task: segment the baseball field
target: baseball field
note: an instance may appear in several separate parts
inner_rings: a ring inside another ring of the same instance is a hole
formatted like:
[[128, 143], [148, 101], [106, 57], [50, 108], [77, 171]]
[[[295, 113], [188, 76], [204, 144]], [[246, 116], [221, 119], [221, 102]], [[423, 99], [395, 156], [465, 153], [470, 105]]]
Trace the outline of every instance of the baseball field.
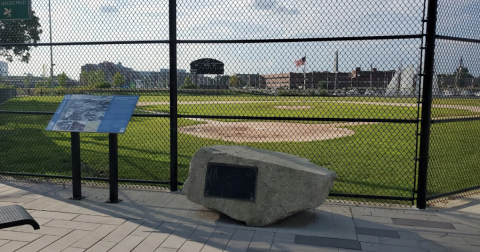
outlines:
[[[339, 174], [332, 192], [345, 193], [411, 197], [416, 180], [418, 141], [417, 131], [419, 126], [415, 123], [393, 122], [355, 122], [356, 119], [400, 119], [411, 120], [419, 117], [421, 108], [413, 98], [363, 97], [291, 97], [242, 95], [203, 95], [179, 94], [178, 99], [178, 114], [185, 116], [178, 120], [178, 162], [179, 182], [187, 178], [190, 159], [199, 148], [211, 145], [242, 145], [289, 153], [308, 158], [314, 163], [335, 171]], [[0, 113], [0, 170], [4, 172], [17, 172], [56, 175], [71, 175], [70, 138], [68, 132], [48, 132], [44, 130], [52, 116]], [[436, 183], [429, 183], [429, 193], [433, 194], [463, 188], [479, 180], [478, 169], [480, 124], [477, 120], [467, 122], [433, 124], [431, 138], [429, 179]], [[170, 120], [165, 117], [133, 117], [125, 134], [119, 135], [119, 177], [127, 179], [156, 180], [168, 180], [170, 164]], [[108, 134], [81, 133], [82, 177], [108, 177]], [[480, 116], [480, 100], [474, 99], [434, 99], [431, 116], [436, 119]], [[0, 105], [0, 110], [15, 111], [55, 111], [63, 96], [16, 97]], [[168, 93], [141, 95], [135, 113], [142, 114], [168, 114], [170, 109]], [[198, 115], [207, 116], [250, 116], [266, 118], [261, 120], [194, 118]], [[267, 120], [270, 117], [289, 117], [292, 121]], [[325, 118], [323, 121], [308, 120], [308, 118]], [[351, 123], [337, 118], [352, 119]], [[448, 179], [455, 176], [460, 179]]]

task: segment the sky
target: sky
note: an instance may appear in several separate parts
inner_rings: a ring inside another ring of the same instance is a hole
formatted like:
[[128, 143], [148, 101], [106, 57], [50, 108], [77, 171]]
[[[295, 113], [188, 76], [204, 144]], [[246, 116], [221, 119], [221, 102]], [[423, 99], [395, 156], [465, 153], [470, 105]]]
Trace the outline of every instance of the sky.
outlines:
[[[177, 40], [230, 40], [337, 37], [407, 35], [422, 33], [423, 0], [257, 0], [177, 0]], [[307, 60], [305, 71], [332, 71], [335, 50], [339, 55], [339, 70], [343, 72], [352, 71], [356, 66], [368, 70], [371, 66], [385, 71], [412, 64], [417, 65], [421, 62], [420, 39], [395, 40], [289, 43], [236, 44], [181, 44], [177, 45], [178, 59], [178, 68], [189, 70], [189, 63], [200, 58], [215, 58], [225, 63], [226, 74], [241, 73], [255, 73], [266, 74], [286, 72], [301, 72], [304, 68], [295, 68], [294, 61], [306, 55]], [[144, 41], [149, 40], [168, 40], [168, 0], [51, 0], [52, 42]], [[54, 75], [64, 72], [71, 78], [78, 79], [81, 66], [87, 63], [97, 64], [104, 61], [110, 61], [140, 71], [155, 71], [169, 67], [168, 43], [146, 44], [67, 46], [53, 46]], [[479, 39], [479, 22], [480, 0], [440, 0], [438, 32], [447, 35]], [[451, 72], [457, 67], [460, 56], [474, 75], [480, 75], [480, 67], [474, 64], [480, 60], [479, 45], [447, 41], [438, 41], [437, 46], [437, 72]], [[9, 63], [9, 75], [22, 75], [28, 73], [35, 75], [49, 74], [50, 56], [50, 47], [41, 46], [31, 49], [31, 63]], [[43, 31], [40, 42], [49, 43], [49, 8], [47, 0], [34, 0], [31, 7], [40, 19]], [[465, 34], [456, 34], [463, 29]]]

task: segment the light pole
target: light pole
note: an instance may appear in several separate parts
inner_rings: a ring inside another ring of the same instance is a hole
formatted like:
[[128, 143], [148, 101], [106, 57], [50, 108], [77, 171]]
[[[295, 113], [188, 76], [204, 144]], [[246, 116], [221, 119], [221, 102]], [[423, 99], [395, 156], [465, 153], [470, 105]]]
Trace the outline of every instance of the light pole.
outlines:
[[51, 4], [50, 0], [49, 1], [49, 30], [50, 48], [50, 76], [52, 83], [52, 87], [53, 85], [53, 68], [54, 64], [53, 63], [53, 55], [52, 40], [52, 34], [51, 17]]

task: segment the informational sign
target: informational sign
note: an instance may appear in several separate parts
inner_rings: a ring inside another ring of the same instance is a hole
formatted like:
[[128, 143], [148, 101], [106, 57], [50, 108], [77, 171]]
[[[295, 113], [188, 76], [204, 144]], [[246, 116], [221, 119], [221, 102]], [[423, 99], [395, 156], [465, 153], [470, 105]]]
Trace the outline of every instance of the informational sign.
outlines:
[[192, 73], [201, 74], [224, 74], [224, 63], [215, 59], [207, 58], [202, 58], [204, 59], [199, 59], [194, 61], [190, 63], [190, 70]]
[[257, 167], [252, 167], [224, 164], [208, 163], [206, 175], [204, 196], [209, 197], [215, 197], [228, 198], [255, 202], [256, 189], [258, 169]]
[[87, 132], [110, 133], [124, 133], [130, 120], [138, 100], [140, 96], [112, 96], [90, 95], [65, 95], [53, 117], [46, 128], [49, 131]]
[[31, 16], [31, 12], [30, 8], [31, 4], [30, 1], [32, 0], [0, 0], [0, 20], [26, 20], [30, 19]]

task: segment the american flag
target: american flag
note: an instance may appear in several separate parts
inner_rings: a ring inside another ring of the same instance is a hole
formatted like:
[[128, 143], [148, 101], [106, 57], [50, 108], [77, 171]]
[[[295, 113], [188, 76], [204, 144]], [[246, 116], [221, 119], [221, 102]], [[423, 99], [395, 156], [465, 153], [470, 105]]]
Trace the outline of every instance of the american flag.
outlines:
[[302, 57], [301, 59], [295, 61], [295, 64], [297, 68], [301, 66], [301, 65], [305, 65], [306, 59], [306, 57]]

